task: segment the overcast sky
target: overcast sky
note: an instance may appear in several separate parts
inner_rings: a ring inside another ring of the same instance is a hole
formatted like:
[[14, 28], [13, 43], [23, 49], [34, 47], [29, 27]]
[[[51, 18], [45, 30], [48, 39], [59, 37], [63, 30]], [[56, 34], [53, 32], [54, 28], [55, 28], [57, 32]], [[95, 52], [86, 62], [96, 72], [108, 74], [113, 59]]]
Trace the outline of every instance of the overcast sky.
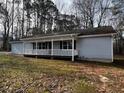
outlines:
[[70, 8], [72, 4], [73, 0], [52, 0], [57, 6], [59, 10], [63, 13], [65, 13], [69, 14], [71, 12], [71, 8]]

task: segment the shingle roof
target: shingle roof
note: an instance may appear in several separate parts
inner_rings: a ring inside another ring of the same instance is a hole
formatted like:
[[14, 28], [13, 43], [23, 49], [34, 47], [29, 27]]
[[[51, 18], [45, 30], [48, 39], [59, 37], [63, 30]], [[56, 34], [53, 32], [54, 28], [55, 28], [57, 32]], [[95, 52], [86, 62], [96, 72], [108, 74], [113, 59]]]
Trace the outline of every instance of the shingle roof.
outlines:
[[[116, 32], [113, 28], [112, 26], [103, 26], [101, 27], [92, 28], [84, 29], [79, 29], [71, 31], [60, 32], [51, 34], [46, 34], [38, 35], [31, 37], [24, 37], [27, 38], [33, 38], [37, 37], [35, 38], [39, 37], [52, 36], [58, 35], [56, 36], [60, 35], [73, 34], [78, 35], [76, 36], [88, 35], [92, 35], [105, 34], [109, 34], [116, 33]], [[24, 38], [23, 37], [23, 39], [24, 39]]]
[[113, 28], [112, 26], [101, 26], [103, 27], [91, 28], [90, 28], [82, 30], [80, 34], [78, 35], [92, 35], [101, 34], [105, 34], [116, 33], [116, 32]]
[[46, 34], [42, 36], [48, 36], [59, 35], [68, 34], [72, 34], [85, 35], [92, 35], [99, 34], [103, 34], [116, 33], [116, 32], [113, 28], [112, 26], [104, 26], [100, 27], [93, 28], [83, 29], [79, 29], [71, 31], [60, 32], [58, 33], [50, 34]]

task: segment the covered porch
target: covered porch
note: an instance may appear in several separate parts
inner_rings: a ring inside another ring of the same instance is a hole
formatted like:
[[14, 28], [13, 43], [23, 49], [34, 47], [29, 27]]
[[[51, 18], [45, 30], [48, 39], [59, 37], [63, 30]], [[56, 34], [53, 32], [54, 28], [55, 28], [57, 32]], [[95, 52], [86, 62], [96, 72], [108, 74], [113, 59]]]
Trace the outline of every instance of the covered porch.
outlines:
[[23, 54], [25, 55], [29, 55], [34, 56], [32, 55], [39, 56], [44, 56], [48, 57], [46, 56], [55, 57], [71, 57], [73, 62], [76, 55], [77, 57], [78, 53], [78, 52], [76, 48], [76, 39], [74, 38], [70, 38], [68, 39], [56, 39], [46, 40], [42, 40], [38, 41], [40, 40], [25, 42], [23, 42]]

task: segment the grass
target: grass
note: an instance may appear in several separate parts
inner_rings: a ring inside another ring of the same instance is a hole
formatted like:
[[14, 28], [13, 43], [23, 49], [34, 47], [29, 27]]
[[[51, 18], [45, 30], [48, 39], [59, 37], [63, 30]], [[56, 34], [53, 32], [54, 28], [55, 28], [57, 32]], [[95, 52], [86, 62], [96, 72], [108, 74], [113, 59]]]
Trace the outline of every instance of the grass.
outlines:
[[22, 58], [16, 57], [16, 58], [11, 56], [7, 56], [3, 55], [5, 56], [0, 56], [1, 62], [0, 67], [4, 68], [4, 70], [6, 70], [10, 69], [11, 70], [24, 72], [30, 74], [35, 73], [39, 74], [40, 73], [46, 73], [50, 75], [50, 74], [54, 75], [52, 74], [57, 75], [61, 75], [65, 74], [68, 75], [68, 74], [76, 71], [78, 69], [75, 69], [75, 68], [71, 66], [71, 67], [67, 64], [69, 63], [65, 63], [60, 61], [57, 61], [53, 60], [55, 61], [45, 60], [41, 59], [43, 60], [32, 59], [28, 59], [21, 57]]
[[82, 80], [81, 80], [77, 82], [75, 82], [75, 83], [73, 87], [74, 87], [73, 92], [74, 93], [96, 93], [96, 91], [95, 89], [94, 91], [95, 87], [88, 84], [86, 84], [88, 83]]
[[[115, 66], [110, 65], [112, 66], [103, 65], [87, 62], [77, 63], [73, 63], [69, 61], [55, 60], [42, 59], [28, 58], [15, 56], [9, 55], [0, 55], [0, 93], [11, 93], [15, 92], [20, 93], [26, 92], [24, 93], [62, 93], [66, 92], [77, 93], [97, 93], [102, 90], [101, 89], [102, 84], [104, 87], [104, 83], [100, 81], [100, 79], [99, 75], [102, 75], [108, 77], [110, 80], [110, 82], [105, 84], [107, 87], [105, 89], [106, 93], [115, 92], [113, 93], [118, 93], [118, 91], [120, 91], [119, 93], [121, 93], [121, 90], [123, 90], [123, 82], [119, 82], [122, 81], [123, 81], [124, 74], [124, 70], [123, 68], [119, 68]], [[120, 87], [118, 88], [114, 88], [118, 86]]]

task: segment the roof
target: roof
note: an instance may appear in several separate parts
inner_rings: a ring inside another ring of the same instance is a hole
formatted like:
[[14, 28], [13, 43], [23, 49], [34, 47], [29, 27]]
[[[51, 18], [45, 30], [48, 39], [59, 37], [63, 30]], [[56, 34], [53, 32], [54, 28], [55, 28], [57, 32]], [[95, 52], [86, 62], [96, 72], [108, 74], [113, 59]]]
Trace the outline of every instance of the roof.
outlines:
[[46, 34], [38, 35], [31, 37], [22, 38], [21, 41], [24, 40], [32, 39], [30, 40], [35, 39], [36, 39], [39, 38], [37, 39], [42, 38], [46, 38], [51, 37], [49, 38], [55, 37], [66, 36], [64, 37], [68, 36], [66, 37], [71, 36], [81, 36], [96, 35], [105, 35], [103, 34], [108, 35], [113, 34], [117, 32], [112, 28], [114, 27], [111, 26], [104, 26], [100, 27], [93, 28], [83, 29], [79, 29], [71, 31], [59, 32], [60, 33]]
[[92, 35], [101, 34], [105, 34], [116, 33], [116, 32], [113, 28], [112, 26], [104, 26], [100, 27], [93, 28], [83, 29], [78, 29], [71, 31], [67, 31], [55, 33], [45, 34], [33, 36], [33, 37], [37, 37], [50, 36], [58, 35], [71, 34], [85, 35]]
[[113, 34], [117, 32], [112, 28], [114, 27], [110, 26], [101, 26], [103, 27], [91, 28], [90, 28], [82, 30], [80, 34], [78, 35], [91, 35], [104, 34], [112, 34], [113, 32]]

